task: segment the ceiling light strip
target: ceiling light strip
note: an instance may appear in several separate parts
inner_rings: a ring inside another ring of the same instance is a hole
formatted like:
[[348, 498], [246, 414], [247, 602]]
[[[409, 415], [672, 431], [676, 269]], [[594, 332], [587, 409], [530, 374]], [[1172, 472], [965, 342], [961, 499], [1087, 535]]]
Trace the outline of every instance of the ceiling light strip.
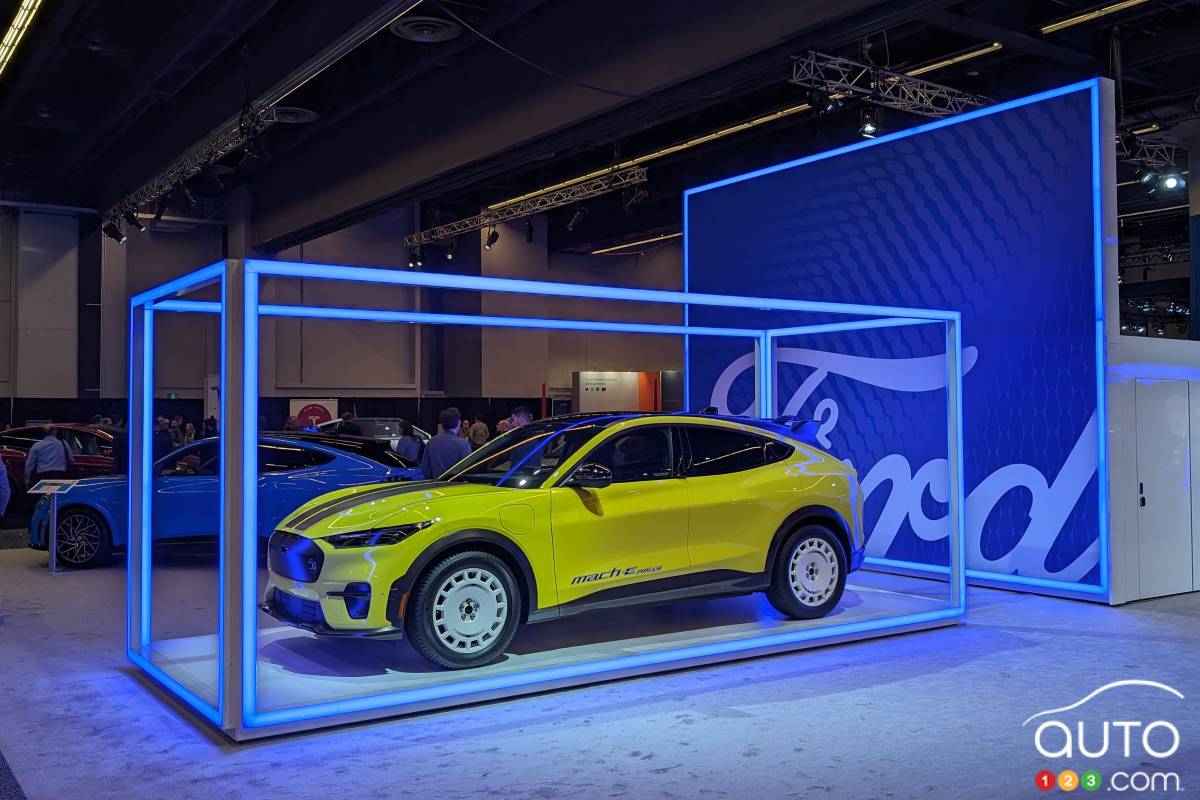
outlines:
[[996, 52], [1004, 48], [1000, 41], [994, 41], [987, 45], [951, 56], [905, 71], [906, 76], [915, 77], [985, 55]]
[[508, 199], [489, 206], [489, 210], [497, 210], [547, 192], [560, 189], [613, 172], [635, 166], [737, 133], [811, 109], [811, 104], [802, 103], [711, 132], [619, 163], [612, 166], [603, 168]]
[[598, 255], [621, 251], [640, 246], [659, 243], [665, 241], [681, 237], [683, 232], [676, 232], [674, 233], [664, 234], [624, 243], [590, 251], [592, 255]]
[[37, 11], [41, 4], [41, 0], [22, 0], [12, 21], [3, 38], [0, 42], [0, 74], [2, 74], [13, 55], [24, 34], [30, 26]]
[[1125, 213], [1117, 215], [1119, 219], [1170, 212], [1189, 208], [1186, 204], [1172, 206]]
[[1052, 33], [1084, 23], [1146, 3], [1149, 0], [1122, 0], [1122, 1], [1105, 5], [1080, 14], [1057, 21], [1044, 26], [1040, 30], [1043, 35]]
[[[496, 210], [518, 203], [546, 192], [558, 190], [614, 171], [636, 166], [738, 133], [812, 109], [812, 105], [807, 102], [791, 106], [647, 153], [621, 162], [612, 166], [599, 169], [504, 200], [488, 206], [488, 210]], [[1001, 50], [1004, 46], [999, 42], [992, 42], [984, 47], [950, 56], [914, 68], [904, 74], [912, 77]], [[843, 94], [832, 94], [830, 99], [842, 99], [847, 96]]]

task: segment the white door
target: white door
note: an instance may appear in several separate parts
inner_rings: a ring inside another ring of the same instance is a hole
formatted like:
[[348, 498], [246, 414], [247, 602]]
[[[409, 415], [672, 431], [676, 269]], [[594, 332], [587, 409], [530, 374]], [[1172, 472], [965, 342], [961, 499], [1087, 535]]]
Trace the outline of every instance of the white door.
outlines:
[[1193, 587], [1191, 518], [1189, 385], [1187, 381], [1137, 381], [1135, 391], [1137, 431], [1138, 515], [1138, 537], [1140, 596], [1146, 598], [1191, 591]]

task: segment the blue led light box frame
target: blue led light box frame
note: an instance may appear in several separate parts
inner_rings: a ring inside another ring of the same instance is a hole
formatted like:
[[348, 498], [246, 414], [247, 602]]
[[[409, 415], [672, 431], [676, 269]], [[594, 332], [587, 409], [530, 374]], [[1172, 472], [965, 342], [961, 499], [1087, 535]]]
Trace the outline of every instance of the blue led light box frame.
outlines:
[[[651, 290], [330, 265], [228, 259], [189, 274], [131, 298], [129, 534], [128, 543], [127, 654], [134, 663], [169, 692], [236, 740], [428, 710], [592, 682], [952, 624], [965, 615], [964, 501], [962, 467], [962, 379], [961, 318], [959, 312]], [[362, 321], [682, 335], [747, 338], [754, 345], [756, 409], [761, 418], [775, 415], [774, 344], [777, 337], [906, 325], [943, 325], [946, 339], [950, 548], [949, 605], [934, 610], [664, 649], [493, 676], [262, 712], [256, 700], [258, 647], [257, 544], [258, 333], [260, 316], [328, 318]], [[221, 504], [220, 587], [216, 706], [205, 700], [151, 660], [151, 524], [154, 319], [161, 312], [220, 314], [221, 323]], [[845, 322], [773, 329], [463, 315], [385, 310], [260, 304], [260, 276], [398, 285], [418, 287], [664, 304], [832, 314], [855, 318]], [[184, 299], [187, 293], [212, 284], [220, 286], [221, 302]]]

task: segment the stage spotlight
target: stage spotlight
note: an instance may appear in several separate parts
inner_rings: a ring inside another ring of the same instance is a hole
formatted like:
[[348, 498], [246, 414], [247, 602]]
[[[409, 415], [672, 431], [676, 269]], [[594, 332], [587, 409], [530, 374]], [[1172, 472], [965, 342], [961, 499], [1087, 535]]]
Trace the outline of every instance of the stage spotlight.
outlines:
[[1171, 191], [1182, 188], [1186, 185], [1184, 178], [1178, 173], [1173, 172], [1162, 175], [1159, 181], [1159, 187], [1166, 191]]
[[418, 246], [416, 249], [416, 260], [415, 264], [417, 268], [423, 267], [423, 259], [422, 248]]
[[145, 224], [139, 218], [135, 210], [130, 209], [123, 212], [123, 216], [128, 224], [137, 228], [141, 232], [145, 232], [146, 228]]
[[168, 207], [170, 194], [166, 194], [158, 199], [153, 219], [156, 224], [161, 221]]
[[408, 262], [408, 267], [411, 269], [415, 269], [417, 266], [417, 258], [415, 250], [410, 250]]
[[1148, 194], [1153, 194], [1158, 188], [1158, 176], [1157, 172], [1144, 168], [1138, 169], [1137, 178], [1138, 182]]
[[879, 131], [878, 117], [877, 112], [872, 109], [865, 109], [861, 112], [859, 135], [865, 138], [875, 138]]
[[1161, 326], [1157, 326], [1155, 330], [1156, 336], [1161, 337], [1165, 337], [1165, 329]]
[[499, 232], [493, 226], [487, 236], [484, 247], [489, 251], [495, 245], [499, 238]]
[[451, 242], [447, 248], [445, 255], [445, 259], [448, 263], [454, 260], [457, 243], [456, 240]]
[[833, 96], [826, 91], [818, 90], [813, 90], [810, 94], [809, 104], [822, 116], [833, 113], [840, 109], [842, 106], [841, 100]]
[[122, 245], [126, 243], [127, 238], [123, 231], [118, 226], [115, 221], [110, 220], [102, 226], [102, 232], [107, 236]]
[[526, 224], [525, 237], [526, 242], [532, 244], [534, 241], [534, 226], [532, 220], [527, 220]]
[[196, 206], [197, 201], [194, 195], [187, 185], [181, 184], [178, 188], [179, 193], [185, 206], [190, 209]]

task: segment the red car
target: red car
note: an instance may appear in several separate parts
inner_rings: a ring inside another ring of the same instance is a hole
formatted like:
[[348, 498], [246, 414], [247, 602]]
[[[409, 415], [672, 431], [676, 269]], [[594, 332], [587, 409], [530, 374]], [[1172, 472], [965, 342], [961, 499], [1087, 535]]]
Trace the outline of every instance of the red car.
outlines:
[[[77, 478], [124, 473], [127, 443], [126, 434], [123, 429], [81, 424], [55, 423], [51, 425], [71, 449], [73, 464], [68, 477]], [[10, 429], [0, 434], [0, 450], [8, 476], [13, 502], [22, 497], [26, 491], [25, 468], [28, 451], [35, 443], [43, 438], [45, 425]]]

